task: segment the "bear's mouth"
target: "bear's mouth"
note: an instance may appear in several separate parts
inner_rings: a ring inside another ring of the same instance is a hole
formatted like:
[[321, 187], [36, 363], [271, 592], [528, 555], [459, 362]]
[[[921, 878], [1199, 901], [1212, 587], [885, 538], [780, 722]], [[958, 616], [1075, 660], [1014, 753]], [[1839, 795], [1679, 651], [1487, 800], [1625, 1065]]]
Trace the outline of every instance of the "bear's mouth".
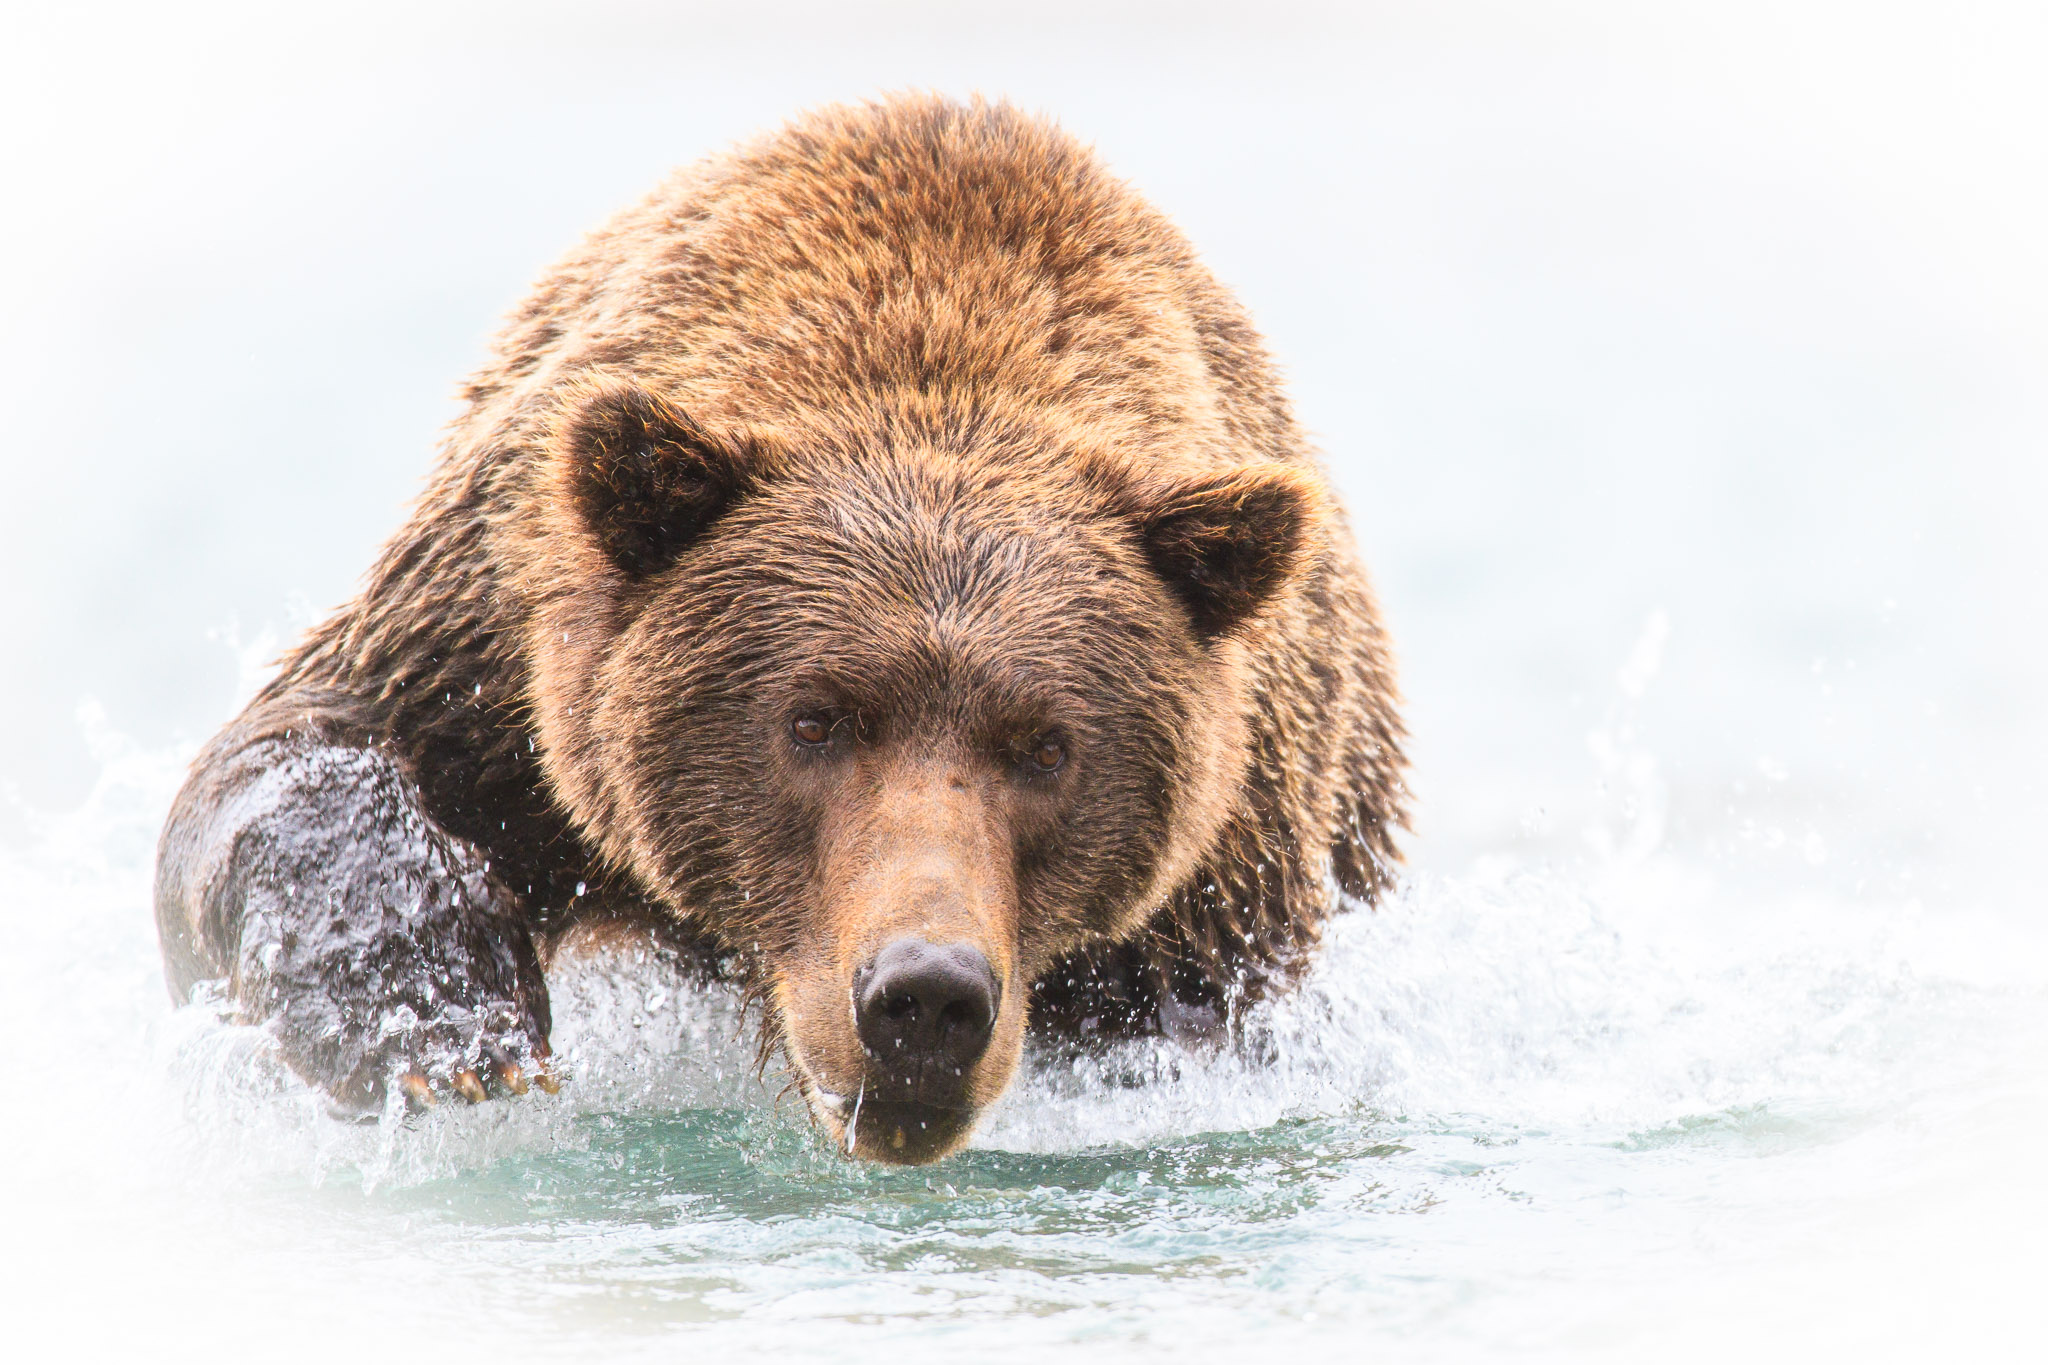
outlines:
[[892, 1164], [915, 1165], [936, 1161], [957, 1149], [970, 1135], [981, 1110], [973, 1106], [940, 1104], [917, 1100], [883, 1100], [862, 1090], [849, 1097], [812, 1084], [808, 1094], [814, 1114], [831, 1130], [835, 1143], [850, 1157]]

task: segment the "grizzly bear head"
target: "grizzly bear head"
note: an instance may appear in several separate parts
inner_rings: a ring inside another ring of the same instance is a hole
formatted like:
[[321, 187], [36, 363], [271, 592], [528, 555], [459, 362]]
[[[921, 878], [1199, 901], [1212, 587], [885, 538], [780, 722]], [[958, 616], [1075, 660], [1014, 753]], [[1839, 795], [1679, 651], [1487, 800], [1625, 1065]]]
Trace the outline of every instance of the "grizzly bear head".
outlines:
[[1021, 1054], [1030, 982], [1072, 949], [1131, 936], [1192, 869], [1234, 805], [1245, 761], [1251, 628], [1319, 544], [1322, 493], [1307, 471], [1278, 463], [1142, 465], [1072, 448], [1021, 420], [798, 443], [704, 427], [640, 386], [585, 383], [564, 407], [548, 457], [561, 580], [533, 613], [534, 701], [550, 781], [610, 862], [738, 956], [811, 1112], [850, 1153], [887, 1162], [929, 1162], [958, 1146], [1011, 1079]]

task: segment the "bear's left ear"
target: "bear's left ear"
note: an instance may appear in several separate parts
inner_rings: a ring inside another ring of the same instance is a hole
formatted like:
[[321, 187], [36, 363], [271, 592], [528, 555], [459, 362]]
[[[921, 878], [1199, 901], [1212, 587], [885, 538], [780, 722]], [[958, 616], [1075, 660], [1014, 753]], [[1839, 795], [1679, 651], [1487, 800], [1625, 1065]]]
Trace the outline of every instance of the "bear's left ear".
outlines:
[[1187, 609], [1197, 634], [1206, 640], [1224, 636], [1249, 620], [1301, 571], [1310, 551], [1310, 531], [1320, 514], [1323, 498], [1317, 484], [1307, 473], [1279, 464], [1254, 464], [1184, 482], [1138, 489], [1131, 507], [1148, 560]]
[[759, 473], [758, 454], [751, 445], [708, 433], [666, 400], [630, 384], [598, 385], [566, 409], [556, 440], [560, 484], [579, 519], [611, 561], [631, 578], [643, 578], [667, 568], [721, 513], [748, 490]]

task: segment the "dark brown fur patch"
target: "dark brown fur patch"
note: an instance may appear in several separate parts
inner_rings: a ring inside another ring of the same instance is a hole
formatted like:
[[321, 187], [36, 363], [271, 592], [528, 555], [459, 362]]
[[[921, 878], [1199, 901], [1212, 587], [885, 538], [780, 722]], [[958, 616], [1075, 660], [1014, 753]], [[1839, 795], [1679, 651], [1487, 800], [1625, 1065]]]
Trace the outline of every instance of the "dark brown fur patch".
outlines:
[[1186, 605], [1199, 635], [1220, 636], [1245, 622], [1296, 574], [1318, 498], [1311, 481], [1279, 465], [1239, 469], [1169, 489], [1153, 490], [1138, 516], [1148, 559]]
[[603, 551], [631, 577], [644, 577], [665, 568], [731, 501], [745, 492], [767, 461], [758, 449], [707, 433], [664, 400], [632, 385], [600, 386], [583, 401], [566, 424], [558, 457], [564, 472], [564, 492]]

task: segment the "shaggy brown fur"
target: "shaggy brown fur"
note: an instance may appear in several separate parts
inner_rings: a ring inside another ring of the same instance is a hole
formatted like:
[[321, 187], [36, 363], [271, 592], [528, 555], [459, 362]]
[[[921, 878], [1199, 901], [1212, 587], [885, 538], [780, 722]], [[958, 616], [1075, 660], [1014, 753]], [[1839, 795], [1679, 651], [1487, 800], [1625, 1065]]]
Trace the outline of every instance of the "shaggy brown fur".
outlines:
[[[989, 1057], [966, 1082], [948, 1133], [864, 1155], [927, 1160], [952, 1146], [1009, 1077], [1026, 1022], [1065, 1035], [1211, 1027], [1292, 971], [1340, 889], [1369, 900], [1385, 885], [1403, 812], [1401, 734], [1385, 640], [1347, 529], [1248, 320], [1169, 224], [1060, 131], [1004, 106], [906, 98], [823, 112], [682, 174], [586, 242], [538, 285], [474, 380], [430, 487], [355, 601], [310, 636], [263, 695], [205, 753], [165, 832], [158, 907], [174, 991], [226, 974], [247, 1015], [274, 1018], [294, 1064], [344, 1098], [373, 1103], [394, 1068], [470, 1090], [475, 1069], [517, 1080], [545, 1055], [545, 990], [529, 963], [577, 920], [647, 908], [701, 943], [757, 994], [818, 1116], [840, 1133], [844, 1092], [871, 1082], [844, 1022], [848, 974], [891, 932], [946, 933], [980, 945], [1006, 994]], [[382, 864], [316, 875], [301, 845], [333, 846], [343, 828], [386, 840]], [[321, 782], [384, 792], [359, 819], [311, 816]], [[824, 717], [827, 742], [793, 744], [790, 717]], [[411, 976], [374, 969], [399, 939], [418, 962]], [[453, 1010], [461, 1025], [430, 1047], [430, 1020]], [[291, 918], [309, 897], [329, 908], [317, 927]], [[512, 945], [479, 966], [478, 938]]]

